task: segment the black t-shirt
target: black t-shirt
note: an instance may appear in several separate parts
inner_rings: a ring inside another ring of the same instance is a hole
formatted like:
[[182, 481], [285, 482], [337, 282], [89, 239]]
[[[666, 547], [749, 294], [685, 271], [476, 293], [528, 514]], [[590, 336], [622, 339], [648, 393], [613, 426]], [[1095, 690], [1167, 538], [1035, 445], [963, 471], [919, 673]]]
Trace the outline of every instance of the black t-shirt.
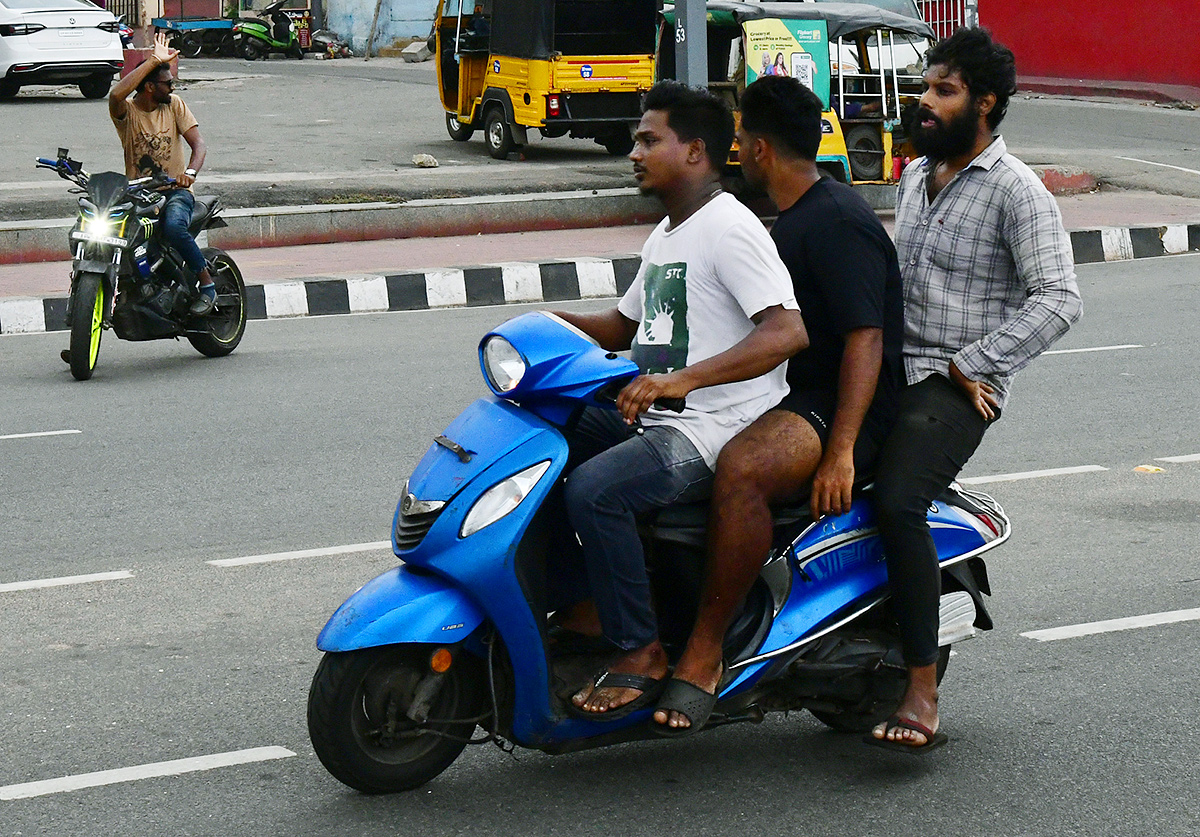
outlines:
[[824, 178], [809, 189], [794, 205], [781, 212], [770, 233], [790, 274], [811, 345], [790, 359], [786, 376], [792, 390], [828, 390], [836, 393], [846, 333], [860, 327], [883, 328], [883, 362], [870, 418], [889, 421], [903, 380], [902, 354], [903, 336], [903, 304], [901, 278], [895, 247], [873, 210], [849, 186]]

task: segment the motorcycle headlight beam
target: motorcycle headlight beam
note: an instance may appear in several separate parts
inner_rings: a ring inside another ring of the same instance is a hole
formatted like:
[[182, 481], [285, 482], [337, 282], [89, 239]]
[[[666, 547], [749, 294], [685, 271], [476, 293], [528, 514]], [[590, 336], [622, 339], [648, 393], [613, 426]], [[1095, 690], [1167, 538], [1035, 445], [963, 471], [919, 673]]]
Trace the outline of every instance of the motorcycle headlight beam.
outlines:
[[515, 348], [505, 338], [493, 334], [483, 346], [483, 366], [490, 386], [498, 393], [510, 392], [519, 384], [527, 368], [525, 360]]
[[548, 469], [551, 463], [547, 460], [530, 467], [494, 485], [481, 495], [468, 512], [460, 529], [460, 537], [465, 538], [496, 522], [515, 510], [536, 485]]

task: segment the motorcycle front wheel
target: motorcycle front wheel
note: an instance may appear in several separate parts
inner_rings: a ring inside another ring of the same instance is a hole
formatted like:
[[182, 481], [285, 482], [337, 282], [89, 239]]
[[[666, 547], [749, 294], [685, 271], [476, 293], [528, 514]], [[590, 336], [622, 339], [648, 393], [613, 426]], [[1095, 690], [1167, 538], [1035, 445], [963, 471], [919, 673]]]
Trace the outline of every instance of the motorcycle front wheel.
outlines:
[[[478, 722], [485, 679], [480, 662], [462, 653], [456, 657], [450, 669], [439, 675], [430, 669], [430, 648], [421, 646], [388, 646], [345, 652], [328, 652], [319, 664], [310, 689], [307, 714], [309, 733], [316, 755], [331, 774], [346, 785], [367, 794], [393, 793], [419, 787], [443, 772], [463, 750]], [[410, 713], [426, 719], [420, 722], [413, 720]]]
[[97, 361], [106, 310], [105, 288], [102, 275], [98, 273], [84, 273], [79, 276], [72, 294], [70, 326], [70, 369], [75, 379], [83, 381], [91, 378]]
[[230, 354], [237, 346], [243, 337], [246, 323], [246, 292], [243, 278], [235, 262], [226, 252], [216, 248], [204, 248], [202, 252], [208, 265], [216, 287], [217, 303], [211, 312], [202, 318], [208, 333], [186, 335], [195, 349], [208, 357], [220, 357]]

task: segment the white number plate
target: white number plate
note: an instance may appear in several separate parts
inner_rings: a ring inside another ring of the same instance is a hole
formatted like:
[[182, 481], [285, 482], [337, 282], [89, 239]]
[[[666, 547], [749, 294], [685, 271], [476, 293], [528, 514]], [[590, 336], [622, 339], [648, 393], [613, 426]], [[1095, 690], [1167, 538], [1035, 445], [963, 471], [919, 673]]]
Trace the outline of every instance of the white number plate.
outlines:
[[125, 239], [111, 236], [96, 235], [82, 231], [73, 231], [70, 236], [72, 240], [85, 241], [121, 247], [127, 246], [129, 242]]

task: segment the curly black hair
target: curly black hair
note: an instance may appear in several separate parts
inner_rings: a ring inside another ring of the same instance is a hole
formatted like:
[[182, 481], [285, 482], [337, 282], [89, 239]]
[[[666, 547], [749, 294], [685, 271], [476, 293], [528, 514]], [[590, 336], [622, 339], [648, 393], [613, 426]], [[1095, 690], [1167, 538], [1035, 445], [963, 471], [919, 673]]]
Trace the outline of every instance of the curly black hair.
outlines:
[[690, 87], [673, 80], [665, 80], [657, 83], [646, 93], [642, 106], [642, 111], [659, 110], [667, 112], [667, 125], [685, 144], [699, 138], [704, 142], [706, 154], [714, 170], [719, 173], [725, 165], [734, 137], [734, 119], [728, 106], [724, 101], [705, 89]]
[[1005, 116], [1010, 97], [1017, 92], [1015, 59], [1011, 50], [994, 40], [988, 30], [980, 27], [962, 27], [948, 38], [938, 43], [928, 51], [925, 60], [926, 67], [943, 66], [951, 71], [958, 70], [974, 99], [990, 93], [996, 95], [996, 105], [986, 118], [990, 129], [995, 130]]

